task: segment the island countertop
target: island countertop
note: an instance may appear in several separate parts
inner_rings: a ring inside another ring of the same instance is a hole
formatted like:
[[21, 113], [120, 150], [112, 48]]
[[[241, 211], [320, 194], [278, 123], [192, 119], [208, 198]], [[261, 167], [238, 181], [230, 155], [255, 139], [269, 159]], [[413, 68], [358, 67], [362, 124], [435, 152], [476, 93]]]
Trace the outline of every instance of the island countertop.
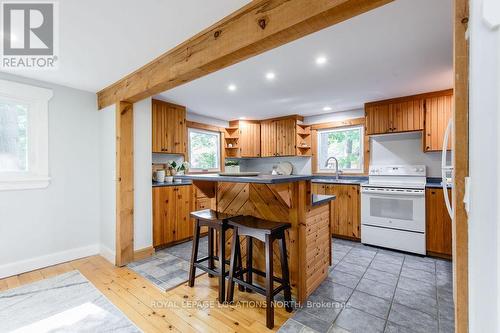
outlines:
[[177, 176], [174, 178], [196, 181], [226, 182], [239, 183], [245, 183], [268, 184], [277, 184], [293, 182], [302, 181], [306, 181], [311, 180], [315, 177], [312, 175], [275, 175], [263, 174], [256, 176], [222, 176], [218, 174], [188, 174], [190, 175]]

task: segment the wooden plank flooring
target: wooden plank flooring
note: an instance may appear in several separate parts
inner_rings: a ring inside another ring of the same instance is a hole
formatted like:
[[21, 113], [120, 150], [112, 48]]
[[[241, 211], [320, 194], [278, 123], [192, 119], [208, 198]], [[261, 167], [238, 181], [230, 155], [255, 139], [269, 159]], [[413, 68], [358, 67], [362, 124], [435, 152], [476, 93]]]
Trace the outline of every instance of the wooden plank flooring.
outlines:
[[[276, 307], [275, 312], [275, 330], [268, 330], [265, 325], [265, 307], [250, 307], [244, 304], [231, 306], [217, 304], [217, 278], [210, 279], [206, 274], [197, 279], [194, 288], [190, 288], [185, 284], [166, 292], [161, 291], [146, 279], [126, 267], [119, 269], [98, 255], [66, 263], [41, 269], [0, 280], [0, 291], [5, 290], [44, 279], [73, 270], [79, 271], [135, 324], [145, 332], [211, 332], [215, 333], [230, 332], [275, 332], [291, 316], [282, 308]], [[255, 294], [241, 293], [235, 287], [235, 299], [250, 304], [257, 302], [264, 302], [264, 297]]]

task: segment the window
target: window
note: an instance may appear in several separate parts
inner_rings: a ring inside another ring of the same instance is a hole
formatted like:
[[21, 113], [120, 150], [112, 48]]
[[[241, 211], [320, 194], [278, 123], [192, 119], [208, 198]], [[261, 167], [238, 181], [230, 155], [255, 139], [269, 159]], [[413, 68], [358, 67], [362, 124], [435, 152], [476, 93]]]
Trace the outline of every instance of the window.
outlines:
[[50, 90], [0, 79], [0, 190], [29, 189], [47, 187], [49, 183], [48, 168], [48, 102], [52, 95], [52, 91]]
[[190, 169], [194, 171], [220, 171], [220, 133], [218, 132], [189, 128], [188, 133], [189, 155]]
[[16, 172], [28, 170], [28, 144], [27, 137], [28, 115], [28, 105], [19, 103], [5, 99], [0, 99], [0, 125], [2, 129], [0, 132], [0, 170], [3, 172]]
[[328, 166], [326, 163], [329, 157], [333, 157], [337, 158], [339, 165], [339, 170], [346, 172], [359, 173], [363, 172], [363, 126], [358, 126], [354, 127], [323, 130], [318, 132], [318, 169], [323, 172], [335, 170], [335, 162], [333, 159], [328, 162]]

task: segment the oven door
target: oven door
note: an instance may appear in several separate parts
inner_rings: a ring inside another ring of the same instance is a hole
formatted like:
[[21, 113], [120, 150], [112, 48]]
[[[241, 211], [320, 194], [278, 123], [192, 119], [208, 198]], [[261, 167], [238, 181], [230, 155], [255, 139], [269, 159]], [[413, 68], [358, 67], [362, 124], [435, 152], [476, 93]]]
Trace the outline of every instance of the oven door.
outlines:
[[361, 223], [367, 225], [419, 232], [425, 232], [425, 190], [421, 189], [380, 188], [374, 187], [362, 187], [361, 202]]

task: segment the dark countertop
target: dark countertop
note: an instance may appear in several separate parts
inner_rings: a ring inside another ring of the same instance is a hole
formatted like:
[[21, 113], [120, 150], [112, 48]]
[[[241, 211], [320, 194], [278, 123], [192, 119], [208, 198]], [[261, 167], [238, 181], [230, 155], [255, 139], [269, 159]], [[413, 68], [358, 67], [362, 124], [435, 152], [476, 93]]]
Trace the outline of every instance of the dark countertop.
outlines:
[[[442, 188], [442, 180], [441, 178], [429, 177], [428, 176], [426, 184], [426, 188]], [[451, 184], [448, 184], [447, 188], [449, 189], [453, 188]]]
[[311, 202], [312, 206], [323, 205], [321, 204], [327, 203], [331, 201], [336, 199], [336, 196], [334, 195], [326, 195], [312, 194], [312, 200]]
[[197, 181], [195, 180], [202, 181], [225, 182], [242, 183], [249, 183], [272, 184], [285, 183], [301, 181], [310, 180], [315, 177], [311, 175], [293, 175], [287, 176], [271, 175], [263, 174], [258, 176], [248, 177], [222, 176], [215, 174], [200, 174], [198, 175], [194, 174], [192, 175], [176, 176], [176, 178], [186, 180]]
[[313, 183], [336, 184], [347, 184], [360, 185], [368, 182], [368, 177], [361, 176], [357, 177], [351, 176], [340, 176], [338, 180], [333, 176], [327, 175], [329, 176], [323, 175], [315, 175], [313, 179], [312, 180]]
[[174, 186], [178, 186], [191, 185], [192, 183], [191, 181], [187, 180], [183, 180], [180, 182], [165, 182], [161, 183], [153, 181], [152, 183], [152, 187], [161, 187]]

